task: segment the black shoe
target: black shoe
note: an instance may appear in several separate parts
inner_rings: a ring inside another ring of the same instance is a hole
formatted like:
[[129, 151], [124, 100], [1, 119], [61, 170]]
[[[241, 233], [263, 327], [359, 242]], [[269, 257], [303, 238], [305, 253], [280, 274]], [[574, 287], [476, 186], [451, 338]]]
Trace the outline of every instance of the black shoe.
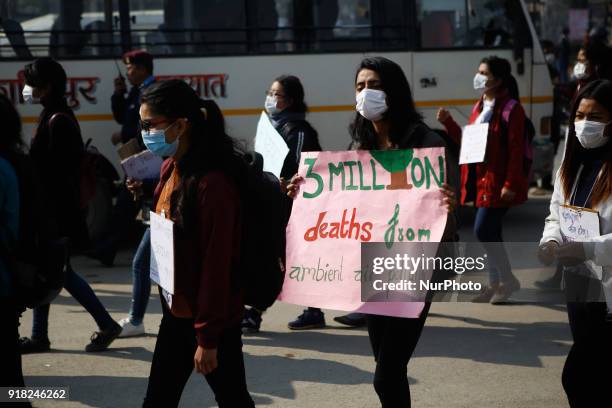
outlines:
[[360, 313], [351, 313], [346, 315], [335, 317], [333, 320], [341, 324], [355, 328], [364, 327], [366, 324], [366, 319], [364, 314]]
[[246, 335], [247, 334], [254, 334], [259, 332], [262, 321], [262, 314], [258, 311], [252, 308], [245, 311], [244, 316], [241, 325], [242, 333]]
[[46, 352], [50, 350], [50, 343], [48, 339], [49, 338], [41, 339], [24, 337], [19, 340], [19, 344], [20, 350], [22, 355], [26, 354], [37, 353], [41, 353]]
[[557, 290], [561, 289], [561, 279], [560, 275], [558, 278], [556, 275], [552, 277], [544, 280], [534, 282], [534, 284], [538, 289], [547, 290]]
[[99, 247], [85, 251], [84, 250], [83, 254], [88, 257], [94, 259], [100, 262], [103, 266], [108, 267], [113, 267], [117, 252], [116, 248], [109, 246], [106, 247]]
[[91, 338], [91, 342], [86, 346], [85, 351], [88, 352], [97, 352], [106, 350], [111, 343], [119, 336], [122, 330], [121, 326], [115, 322], [114, 322], [112, 327], [108, 329], [98, 332], [94, 332]]
[[301, 315], [295, 320], [289, 323], [288, 324], [288, 328], [292, 330], [306, 330], [313, 329], [324, 328], [326, 324], [325, 323], [324, 315], [322, 311], [318, 309], [313, 309], [309, 308], [309, 309], [304, 310], [303, 314]]

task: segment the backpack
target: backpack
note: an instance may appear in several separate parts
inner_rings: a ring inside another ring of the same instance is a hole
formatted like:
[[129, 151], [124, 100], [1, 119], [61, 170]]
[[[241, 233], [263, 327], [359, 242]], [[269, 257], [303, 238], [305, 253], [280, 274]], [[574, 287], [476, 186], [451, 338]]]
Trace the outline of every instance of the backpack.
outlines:
[[[535, 128], [531, 120], [527, 117], [525, 117], [524, 139], [523, 158], [523, 175], [530, 181], [532, 177], [532, 168], [534, 157], [534, 147], [533, 142], [536, 132]], [[502, 112], [502, 120], [505, 125], [504, 132], [505, 137], [507, 138], [507, 132], [510, 116], [513, 109], [519, 102], [511, 98], [505, 105]]]
[[12, 273], [13, 293], [22, 306], [31, 308], [50, 303], [60, 292], [64, 285], [65, 267], [68, 258], [67, 239], [52, 236], [52, 223], [46, 215], [46, 210], [42, 204], [41, 195], [42, 188], [37, 179], [34, 166], [27, 156], [19, 156], [11, 160], [18, 178], [20, 199], [19, 204], [19, 236], [14, 249], [0, 248], [9, 261], [9, 267]]
[[281, 291], [284, 280], [285, 242], [285, 231], [288, 219], [284, 216], [288, 199], [281, 191], [280, 183], [277, 177], [271, 173], [263, 171], [263, 157], [258, 153], [253, 152], [244, 155], [247, 170], [246, 175], [246, 184], [243, 193], [243, 226], [241, 247], [240, 278], [240, 285], [244, 294], [244, 303], [262, 311], [266, 310], [274, 303]]
[[[86, 209], [93, 199], [95, 197], [99, 178], [104, 177], [114, 180], [118, 180], [119, 176], [114, 168], [98, 150], [97, 148], [91, 145], [92, 139], [88, 139], [84, 146], [83, 153], [80, 161], [79, 172], [79, 201], [81, 209]], [[54, 120], [60, 117], [68, 118], [76, 128], [80, 135], [80, 127], [73, 117], [63, 112], [58, 112], [51, 116], [49, 120], [49, 127]]]

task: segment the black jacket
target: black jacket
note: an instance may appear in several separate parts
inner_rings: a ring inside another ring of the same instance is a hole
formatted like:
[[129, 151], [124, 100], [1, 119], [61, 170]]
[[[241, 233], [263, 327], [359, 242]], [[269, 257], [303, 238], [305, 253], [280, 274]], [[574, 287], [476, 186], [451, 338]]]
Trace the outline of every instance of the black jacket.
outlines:
[[45, 102], [45, 107], [41, 113], [35, 135], [31, 142], [30, 155], [40, 180], [45, 208], [56, 225], [57, 234], [71, 238], [75, 244], [84, 244], [87, 240], [87, 232], [84, 215], [80, 205], [80, 171], [84, 150], [84, 146], [78, 122], [72, 111], [67, 104], [65, 98]]
[[277, 129], [283, 138], [289, 148], [289, 152], [284, 162], [281, 172], [281, 176], [287, 180], [297, 173], [300, 161], [301, 152], [320, 151], [322, 150], [318, 140], [318, 135], [315, 129], [305, 120], [290, 120]]
[[122, 125], [121, 134], [122, 143], [126, 143], [134, 138], [141, 141], [140, 130], [140, 116], [139, 112], [140, 106], [140, 99], [142, 90], [155, 81], [153, 77], [149, 77], [141, 86], [133, 86], [126, 96], [119, 93], [114, 93], [111, 98], [111, 105], [113, 116], [116, 122]]

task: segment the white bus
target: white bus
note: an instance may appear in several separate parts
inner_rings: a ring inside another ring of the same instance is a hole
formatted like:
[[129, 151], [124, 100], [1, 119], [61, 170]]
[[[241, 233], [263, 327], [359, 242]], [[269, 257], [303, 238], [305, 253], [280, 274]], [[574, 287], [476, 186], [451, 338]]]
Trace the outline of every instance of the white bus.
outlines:
[[148, 49], [155, 57], [155, 74], [160, 77], [177, 76], [184, 78], [204, 97], [213, 98], [225, 112], [229, 133], [236, 138], [252, 141], [264, 102], [266, 89], [275, 77], [284, 74], [294, 74], [303, 81], [310, 110], [309, 120], [318, 131], [324, 149], [345, 149], [349, 143], [348, 126], [354, 113], [354, 76], [356, 66], [365, 55], [382, 55], [399, 63], [410, 80], [417, 105], [430, 125], [436, 126], [435, 115], [437, 108], [444, 105], [464, 125], [478, 96], [473, 90], [472, 79], [482, 57], [495, 54], [513, 62], [513, 71], [518, 81], [522, 102], [538, 133], [540, 140], [547, 138], [552, 111], [553, 87], [539, 41], [523, 0], [128, 0], [0, 0], [0, 91], [12, 98], [23, 116], [28, 136], [38, 117], [40, 106], [24, 104], [21, 95], [23, 65], [32, 57], [50, 55], [61, 61], [69, 76], [68, 97], [79, 119], [85, 139], [90, 139], [117, 166], [118, 158], [110, 140], [111, 134], [120, 128], [111, 115], [110, 99], [122, 52], [132, 49]]

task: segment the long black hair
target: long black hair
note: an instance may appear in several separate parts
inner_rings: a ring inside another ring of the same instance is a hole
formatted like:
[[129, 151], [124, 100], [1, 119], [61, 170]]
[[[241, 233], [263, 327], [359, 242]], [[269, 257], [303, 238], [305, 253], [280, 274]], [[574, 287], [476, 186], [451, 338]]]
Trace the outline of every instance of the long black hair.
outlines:
[[[390, 122], [390, 139], [392, 143], [398, 144], [411, 124], [422, 121], [422, 117], [416, 109], [409, 83], [401, 67], [394, 62], [383, 57], [367, 57], [360, 62], [355, 75], [355, 83], [360, 72], [366, 68], [377, 73], [380, 77], [382, 90], [385, 92], [388, 109], [382, 118]], [[378, 149], [378, 140], [372, 122], [357, 112], [349, 130], [354, 143], [361, 149], [369, 150]]]
[[[582, 100], [585, 99], [592, 99], [596, 101], [601, 105], [612, 115], [612, 81], [606, 80], [595, 80], [584, 87], [578, 95], [573, 105], [569, 121], [569, 131], [564, 159], [560, 169], [561, 179], [564, 190], [566, 200], [570, 199], [571, 191], [574, 185], [580, 165], [584, 161], [587, 154], [587, 150], [579, 142], [576, 136], [575, 125], [576, 114]], [[593, 190], [592, 197], [592, 205], [594, 206], [608, 198], [612, 195], [612, 142], [610, 140], [602, 149], [606, 152], [603, 156], [605, 161], [602, 168], [601, 179], [604, 182], [596, 184]], [[612, 138], [612, 126], [608, 125], [606, 129], [608, 138]]]
[[300, 113], [307, 113], [308, 108], [305, 102], [305, 94], [303, 86], [299, 78], [292, 75], [283, 75], [276, 78], [274, 82], [278, 82], [283, 88], [283, 92], [286, 99], [290, 101], [290, 105], [286, 109], [287, 112]]
[[179, 225], [186, 227], [195, 225], [192, 221], [196, 218], [195, 196], [200, 178], [211, 171], [221, 171], [230, 177], [236, 184], [241, 189], [245, 169], [242, 158], [242, 151], [230, 136], [226, 133], [223, 115], [217, 104], [211, 100], [202, 100], [191, 87], [181, 80], [158, 81], [145, 89], [141, 98], [141, 103], [146, 104], [153, 114], [163, 116], [172, 121], [181, 118], [186, 118], [191, 125], [189, 149], [177, 163], [177, 167], [181, 178], [181, 187], [173, 192], [172, 199], [176, 204], [173, 208], [173, 216]]
[[584, 52], [586, 59], [591, 66], [592, 72], [592, 78], [588, 79], [603, 79], [612, 80], [612, 49], [601, 42], [590, 42], [581, 48]]
[[61, 64], [49, 57], [35, 59], [32, 63], [27, 64], [24, 69], [24, 76], [26, 84], [36, 88], [44, 88], [50, 85], [50, 91], [46, 98], [53, 99], [57, 99], [64, 98], [67, 85], [67, 75]]
[[520, 96], [517, 82], [515, 78], [512, 74], [512, 68], [510, 62], [506, 59], [496, 56], [490, 56], [482, 59], [480, 64], [486, 64], [489, 70], [495, 79], [501, 80], [501, 88], [507, 91], [512, 99], [520, 102]]
[[20, 116], [13, 104], [4, 94], [0, 93], [0, 116], [2, 119], [2, 136], [0, 136], [0, 156], [1, 156], [10, 161], [15, 154], [22, 154], [24, 150], [24, 143], [22, 137], [22, 124]]

